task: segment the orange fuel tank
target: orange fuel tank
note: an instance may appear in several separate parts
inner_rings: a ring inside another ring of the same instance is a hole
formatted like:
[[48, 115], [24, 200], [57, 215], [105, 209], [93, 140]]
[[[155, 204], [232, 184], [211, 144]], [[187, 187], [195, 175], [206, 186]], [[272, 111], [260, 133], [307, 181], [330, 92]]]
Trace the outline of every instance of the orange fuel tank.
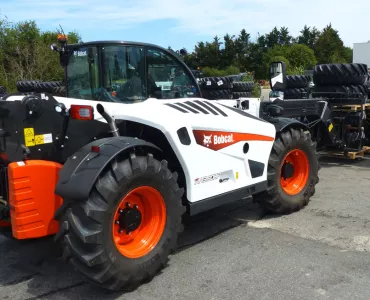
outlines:
[[15, 239], [27, 239], [38, 238], [54, 234], [59, 230], [59, 222], [53, 219], [55, 211], [61, 206], [63, 199], [53, 193], [59, 176], [58, 175], [62, 165], [51, 161], [35, 160], [27, 160], [20, 162], [14, 162], [8, 165], [9, 198], [12, 232]]

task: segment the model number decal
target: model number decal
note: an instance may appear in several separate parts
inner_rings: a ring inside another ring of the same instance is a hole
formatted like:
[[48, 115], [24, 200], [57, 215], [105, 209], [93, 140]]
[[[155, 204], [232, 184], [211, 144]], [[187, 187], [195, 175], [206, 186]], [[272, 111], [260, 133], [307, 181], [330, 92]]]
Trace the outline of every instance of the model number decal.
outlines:
[[197, 185], [199, 184], [208, 182], [213, 181], [219, 179], [221, 174], [220, 173], [216, 173], [216, 174], [209, 175], [198, 178], [195, 179], [194, 184]]

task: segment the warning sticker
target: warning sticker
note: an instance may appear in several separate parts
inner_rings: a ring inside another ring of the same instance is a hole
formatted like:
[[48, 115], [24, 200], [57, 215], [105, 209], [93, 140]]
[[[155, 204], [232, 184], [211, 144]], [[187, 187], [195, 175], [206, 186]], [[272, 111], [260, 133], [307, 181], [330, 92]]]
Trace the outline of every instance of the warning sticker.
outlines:
[[26, 147], [35, 146], [35, 143], [34, 136], [29, 136], [31, 137], [25, 137], [25, 145]]
[[44, 144], [44, 139], [43, 135], [36, 135], [35, 138], [35, 144], [37, 145]]
[[28, 147], [50, 143], [52, 143], [53, 142], [52, 135], [51, 133], [38, 135], [35, 135], [34, 130], [34, 128], [24, 128], [25, 146]]
[[40, 135], [36, 135], [35, 138], [35, 144], [38, 145], [50, 143], [52, 143], [53, 139], [52, 141], [52, 134], [44, 134]]
[[34, 129], [32, 128], [24, 128], [25, 145], [26, 147], [35, 146], [34, 135]]
[[33, 137], [34, 135], [34, 129], [32, 128], [24, 128], [24, 136], [27, 137]]

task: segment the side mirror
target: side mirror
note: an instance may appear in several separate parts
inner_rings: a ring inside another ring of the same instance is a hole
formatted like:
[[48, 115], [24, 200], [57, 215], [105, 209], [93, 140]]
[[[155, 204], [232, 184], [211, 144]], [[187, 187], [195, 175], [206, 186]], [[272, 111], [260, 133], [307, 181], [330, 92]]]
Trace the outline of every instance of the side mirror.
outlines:
[[58, 47], [55, 43], [54, 43], [50, 45], [51, 50], [53, 51], [60, 52], [60, 51]]
[[286, 86], [286, 66], [284, 62], [271, 62], [269, 70], [270, 86], [273, 91], [281, 91], [285, 90]]

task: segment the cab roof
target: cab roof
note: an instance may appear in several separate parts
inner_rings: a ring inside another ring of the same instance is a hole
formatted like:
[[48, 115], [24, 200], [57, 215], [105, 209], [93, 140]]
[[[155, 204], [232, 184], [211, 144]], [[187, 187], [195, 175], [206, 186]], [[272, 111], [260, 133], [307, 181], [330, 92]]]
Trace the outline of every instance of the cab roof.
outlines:
[[136, 46], [151, 47], [163, 50], [167, 52], [168, 52], [168, 49], [166, 49], [160, 46], [154, 44], [142, 42], [125, 41], [121, 40], [104, 40], [100, 41], [95, 41], [83, 42], [75, 44], [68, 44], [67, 47], [74, 47], [89, 46], [108, 45], [129, 45]]

